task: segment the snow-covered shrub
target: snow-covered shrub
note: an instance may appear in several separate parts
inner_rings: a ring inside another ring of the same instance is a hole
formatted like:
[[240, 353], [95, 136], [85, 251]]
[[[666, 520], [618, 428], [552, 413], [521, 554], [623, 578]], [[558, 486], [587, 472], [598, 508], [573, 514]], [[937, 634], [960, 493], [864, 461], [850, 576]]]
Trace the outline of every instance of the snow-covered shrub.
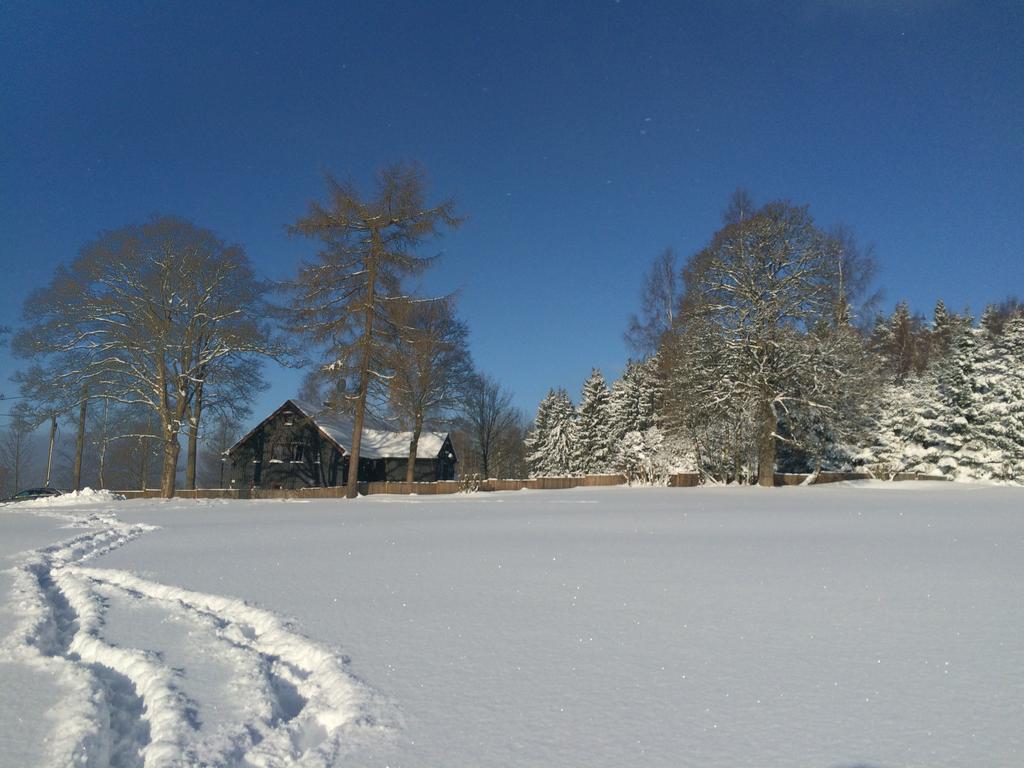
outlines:
[[461, 476], [459, 480], [459, 493], [473, 493], [479, 491], [482, 481], [480, 474], [476, 473], [472, 473]]
[[666, 441], [664, 433], [659, 427], [651, 427], [643, 431], [630, 431], [625, 434], [619, 444], [615, 458], [616, 469], [624, 475], [630, 485], [639, 485], [662, 486], [666, 485], [675, 468], [675, 463], [670, 446]]

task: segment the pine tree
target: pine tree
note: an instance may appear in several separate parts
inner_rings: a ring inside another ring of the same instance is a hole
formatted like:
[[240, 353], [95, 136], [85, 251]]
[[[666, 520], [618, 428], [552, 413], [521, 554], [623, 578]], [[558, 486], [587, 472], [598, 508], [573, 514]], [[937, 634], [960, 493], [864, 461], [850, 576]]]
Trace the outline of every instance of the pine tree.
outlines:
[[611, 460], [612, 430], [609, 406], [610, 394], [604, 378], [600, 371], [595, 368], [583, 387], [576, 423], [576, 437], [573, 449], [573, 470], [585, 475], [609, 472]]

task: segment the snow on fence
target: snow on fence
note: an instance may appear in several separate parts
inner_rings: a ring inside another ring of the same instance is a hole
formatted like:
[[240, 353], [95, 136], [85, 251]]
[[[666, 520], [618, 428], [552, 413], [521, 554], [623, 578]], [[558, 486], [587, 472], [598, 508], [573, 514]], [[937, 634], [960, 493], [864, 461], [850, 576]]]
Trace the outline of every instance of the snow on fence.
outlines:
[[[491, 479], [479, 481], [477, 490], [484, 492], [530, 490], [555, 490], [582, 487], [615, 486], [627, 484], [625, 476], [619, 474], [576, 477], [555, 477], [523, 479]], [[180, 490], [175, 493], [180, 498], [213, 499], [266, 499], [299, 498], [307, 499], [344, 498], [346, 491], [345, 486], [291, 489], [212, 489]], [[381, 482], [359, 483], [359, 490], [362, 495], [390, 494], [397, 495], [436, 495], [457, 493], [464, 488], [460, 481], [412, 482]], [[814, 484], [822, 484], [853, 480], [872, 479], [869, 473], [823, 471], [818, 474]], [[701, 484], [698, 473], [680, 473], [669, 476], [667, 486], [679, 488], [695, 487]], [[791, 473], [775, 473], [775, 486], [793, 486], [802, 484], [810, 475]], [[891, 479], [896, 481], [917, 480], [948, 480], [946, 476], [915, 473], [899, 473]], [[128, 499], [159, 498], [159, 490], [135, 491], [119, 491]]]

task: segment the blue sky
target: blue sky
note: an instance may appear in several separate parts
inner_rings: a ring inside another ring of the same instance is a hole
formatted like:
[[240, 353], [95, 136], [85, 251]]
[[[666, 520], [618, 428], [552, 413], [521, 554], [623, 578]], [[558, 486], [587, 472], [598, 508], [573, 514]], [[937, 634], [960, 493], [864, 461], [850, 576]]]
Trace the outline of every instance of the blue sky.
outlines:
[[[376, 169], [395, 160], [418, 160], [428, 172], [434, 199], [453, 197], [467, 223], [436, 246], [445, 255], [424, 288], [438, 292], [459, 290], [477, 364], [513, 390], [517, 403], [530, 413], [549, 387], [563, 385], [576, 394], [593, 365], [614, 378], [628, 359], [622, 336], [648, 263], [667, 245], [688, 256], [709, 241], [731, 190], [743, 185], [760, 201], [783, 198], [808, 205], [824, 227], [844, 223], [876, 249], [887, 308], [901, 297], [927, 313], [939, 296], [959, 310], [1024, 292], [1024, 3], [894, 2], [671, 3], [594, 2], [340, 3], [3, 3], [0, 10], [0, 323], [17, 325], [22, 299], [99, 231], [138, 222], [157, 212], [179, 214], [245, 247], [258, 268], [270, 277], [287, 277], [316, 246], [284, 232], [323, 191], [323, 171], [367, 185]], [[274, 386], [256, 405], [262, 411], [295, 391], [299, 374], [268, 369]], [[0, 352], [0, 376], [6, 381], [16, 363]]]

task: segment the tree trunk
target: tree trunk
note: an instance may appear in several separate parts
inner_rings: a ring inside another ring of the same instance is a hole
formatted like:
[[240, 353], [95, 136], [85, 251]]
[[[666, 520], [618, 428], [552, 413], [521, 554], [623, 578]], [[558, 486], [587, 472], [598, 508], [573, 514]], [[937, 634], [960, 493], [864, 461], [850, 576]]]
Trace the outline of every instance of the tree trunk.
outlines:
[[169, 499], [174, 497], [177, 465], [180, 452], [180, 445], [177, 433], [167, 429], [165, 433], [165, 440], [163, 462], [161, 474], [161, 497]]
[[22, 446], [21, 437], [19, 436], [15, 445], [14, 478], [14, 487], [12, 490], [12, 494], [17, 491], [21, 490], [22, 458]]
[[88, 395], [88, 385], [83, 386], [76, 444], [73, 484], [76, 491], [81, 490], [81, 479], [85, 437]]
[[355, 414], [348, 474], [346, 481], [346, 498], [350, 499], [358, 497], [358, 490], [359, 459], [361, 444], [361, 435], [363, 426], [368, 383], [368, 369], [365, 374], [360, 375], [360, 387]]
[[141, 437], [139, 439], [140, 463], [140, 487], [143, 492], [147, 491], [148, 468], [148, 445], [145, 444], [145, 439]]
[[107, 446], [107, 424], [109, 400], [104, 397], [104, 402], [102, 422], [100, 448], [98, 466], [98, 483], [101, 488], [105, 488], [105, 457]]
[[482, 474], [482, 479], [489, 479], [490, 477], [489, 455], [490, 451], [489, 441], [485, 438], [480, 441], [480, 454]]
[[176, 472], [181, 449], [180, 438], [180, 426], [183, 422], [189, 405], [184, 398], [184, 394], [179, 391], [174, 411], [169, 414], [170, 418], [165, 418], [162, 427], [164, 442], [163, 466], [161, 472], [161, 497], [168, 499], [173, 498], [176, 490]]
[[194, 397], [194, 402], [191, 409], [191, 415], [189, 421], [189, 433], [186, 466], [186, 488], [192, 490], [196, 489], [196, 476], [198, 433], [202, 410], [203, 380], [196, 382]]
[[[373, 254], [368, 265], [368, 287], [363, 336], [363, 347], [359, 373], [359, 393], [355, 413], [351, 451], [347, 481], [346, 498], [351, 499], [358, 497], [358, 483], [361, 440], [369, 384], [373, 326], [373, 316], [375, 297], [375, 287], [377, 263]], [[371, 235], [374, 249], [382, 248], [379, 231], [374, 230]]]
[[774, 474], [776, 454], [776, 441], [774, 435], [777, 425], [777, 420], [770, 403], [765, 403], [762, 407], [761, 420], [758, 438], [758, 484], [763, 487], [774, 487]]
[[418, 443], [422, 429], [422, 413], [417, 414], [417, 415], [410, 445], [406, 476], [406, 483], [413, 483], [415, 480], [415, 464], [416, 460]]
[[814, 468], [811, 474], [802, 481], [801, 485], [806, 486], [814, 485], [817, 481], [821, 472], [821, 460], [820, 457], [816, 459]]

